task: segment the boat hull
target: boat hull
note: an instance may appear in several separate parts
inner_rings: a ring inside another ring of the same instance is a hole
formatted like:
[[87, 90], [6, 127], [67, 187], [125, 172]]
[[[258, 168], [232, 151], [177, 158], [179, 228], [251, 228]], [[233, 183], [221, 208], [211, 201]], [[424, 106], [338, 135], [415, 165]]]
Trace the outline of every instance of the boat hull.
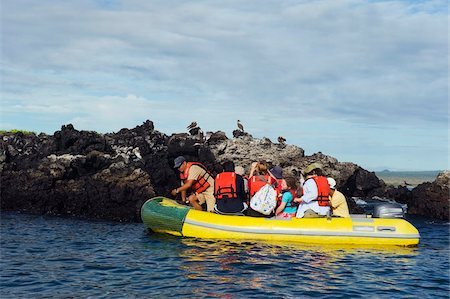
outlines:
[[415, 246], [419, 243], [420, 235], [416, 228], [405, 219], [365, 218], [303, 218], [281, 219], [222, 215], [194, 210], [178, 204], [173, 200], [162, 197], [157, 197], [145, 202], [141, 210], [141, 217], [146, 227], [156, 232], [167, 233], [179, 236], [212, 239], [226, 239], [259, 240], [286, 242], [295, 242], [313, 244], [347, 244]]

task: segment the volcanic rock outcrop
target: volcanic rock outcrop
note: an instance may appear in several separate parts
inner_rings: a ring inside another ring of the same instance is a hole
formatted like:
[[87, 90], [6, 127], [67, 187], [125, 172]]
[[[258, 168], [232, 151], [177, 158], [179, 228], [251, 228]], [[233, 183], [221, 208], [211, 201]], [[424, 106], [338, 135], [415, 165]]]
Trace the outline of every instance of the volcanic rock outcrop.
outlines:
[[419, 214], [424, 216], [428, 216], [432, 215], [433, 217], [449, 221], [449, 211], [450, 193], [449, 189], [450, 181], [450, 171], [446, 171], [441, 173], [440, 173], [434, 182], [421, 184], [412, 190], [411, 199], [407, 202], [410, 213], [415, 214]]
[[391, 188], [387, 190], [385, 196], [401, 203], [406, 203], [408, 206], [408, 213], [445, 220], [450, 221], [450, 192], [449, 188], [450, 184], [450, 171], [444, 171], [439, 173], [435, 181], [423, 183], [411, 190], [405, 187], [401, 187]]
[[[325, 174], [336, 179], [338, 188], [347, 196], [351, 212], [360, 212], [351, 197], [369, 198], [375, 196], [384, 196], [387, 188], [383, 181], [379, 180], [373, 172], [369, 172], [352, 163], [340, 163], [335, 158], [319, 153], [306, 157], [302, 148], [291, 145], [274, 143], [267, 138], [257, 139], [245, 132], [236, 132], [231, 140], [223, 132], [207, 132], [205, 137], [184, 133], [168, 136], [155, 130], [152, 121], [147, 121], [132, 129], [123, 129], [116, 133], [100, 134], [89, 131], [78, 131], [71, 125], [66, 125], [52, 135], [41, 134], [7, 133], [0, 134], [1, 209], [43, 214], [66, 215], [122, 221], [140, 221], [139, 212], [143, 202], [156, 195], [169, 196], [169, 191], [179, 183], [176, 172], [173, 168], [173, 159], [182, 154], [189, 160], [201, 162], [215, 174], [221, 171], [221, 163], [227, 160], [231, 160], [249, 170], [250, 164], [257, 160], [265, 160], [284, 169], [285, 174], [290, 174], [298, 177], [303, 168], [313, 162], [319, 162], [324, 166]], [[414, 203], [409, 212], [419, 213], [423, 207], [418, 203], [423, 201], [415, 196], [417, 203], [417, 210]], [[431, 186], [422, 192], [436, 192]]]
[[[169, 168], [164, 163], [167, 159], [157, 160], [158, 154], [153, 155], [148, 153], [158, 150], [158, 142], [164, 143], [164, 136], [153, 131], [153, 123], [148, 122], [132, 130], [121, 131], [113, 137], [92, 132], [75, 130], [72, 125], [64, 126], [52, 136], [17, 133], [13, 134], [3, 134], [0, 147], [1, 191], [1, 210], [16, 210], [44, 214], [67, 215], [123, 221], [139, 221], [138, 212], [143, 202], [156, 194], [150, 172], [159, 176], [155, 181], [175, 179], [173, 172], [169, 172], [169, 178], [160, 170]], [[142, 158], [149, 155], [152, 157], [146, 160]]]

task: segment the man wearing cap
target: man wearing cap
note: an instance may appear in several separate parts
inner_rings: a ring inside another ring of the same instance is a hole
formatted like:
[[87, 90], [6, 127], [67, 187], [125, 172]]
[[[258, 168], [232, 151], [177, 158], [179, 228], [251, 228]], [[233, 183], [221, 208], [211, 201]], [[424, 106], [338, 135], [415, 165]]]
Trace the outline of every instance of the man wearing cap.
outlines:
[[298, 218], [310, 218], [325, 217], [330, 213], [329, 198], [330, 189], [326, 177], [322, 176], [322, 166], [317, 163], [313, 163], [307, 167], [304, 172], [306, 177], [303, 187], [303, 195], [299, 198], [295, 198], [294, 201], [299, 203], [299, 205], [296, 216]]
[[332, 210], [333, 216], [344, 217], [350, 217], [348, 207], [345, 196], [340, 192], [336, 189], [336, 182], [333, 178], [329, 177], [327, 180], [329, 184], [330, 188], [330, 203]]
[[174, 167], [180, 171], [181, 186], [172, 190], [171, 193], [174, 196], [181, 192], [181, 196], [184, 203], [186, 200], [186, 191], [190, 189], [194, 192], [187, 198], [192, 207], [197, 210], [202, 210], [202, 204], [206, 203], [208, 212], [213, 212], [216, 201], [214, 197], [214, 178], [210, 172], [200, 162], [187, 162], [183, 156], [179, 156], [174, 161]]

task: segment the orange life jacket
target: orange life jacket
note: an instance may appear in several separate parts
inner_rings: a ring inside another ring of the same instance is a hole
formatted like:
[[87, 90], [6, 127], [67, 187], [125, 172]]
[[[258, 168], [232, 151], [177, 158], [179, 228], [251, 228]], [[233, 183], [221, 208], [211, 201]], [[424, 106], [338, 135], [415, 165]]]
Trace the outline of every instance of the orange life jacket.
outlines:
[[214, 189], [214, 195], [217, 200], [220, 200], [226, 198], [232, 199], [236, 199], [238, 196], [237, 197], [236, 177], [236, 173], [234, 172], [222, 172], [217, 175], [215, 179]]
[[208, 177], [213, 177], [206, 168], [205, 166], [198, 162], [187, 162], [186, 168], [185, 168], [184, 172], [180, 173], [180, 179], [184, 181], [188, 178], [189, 172], [191, 166], [196, 165], [202, 168], [205, 172], [203, 175], [199, 175], [195, 180], [192, 186], [191, 187], [193, 191], [197, 193], [201, 193], [205, 191], [210, 185], [207, 181]]
[[322, 176], [315, 176], [311, 178], [309, 178], [314, 180], [318, 189], [318, 196], [317, 200], [319, 206], [329, 206], [329, 202], [330, 202], [329, 198], [330, 190], [329, 184], [326, 177]]
[[268, 183], [271, 184], [272, 184], [276, 181], [271, 176], [267, 175], [261, 176], [265, 179], [263, 180], [258, 176], [260, 175], [256, 175], [249, 178], [249, 180], [248, 185], [249, 183], [249, 194], [250, 198], [252, 198], [254, 194], [266, 184]]

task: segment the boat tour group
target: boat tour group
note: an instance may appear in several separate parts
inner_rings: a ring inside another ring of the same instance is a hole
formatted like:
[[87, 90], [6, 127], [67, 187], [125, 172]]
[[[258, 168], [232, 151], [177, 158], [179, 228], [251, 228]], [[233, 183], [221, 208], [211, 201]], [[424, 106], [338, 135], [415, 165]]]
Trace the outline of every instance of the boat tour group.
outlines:
[[292, 176], [283, 176], [283, 169], [279, 166], [268, 165], [265, 161], [253, 162], [247, 175], [242, 165], [236, 167], [232, 161], [225, 161], [222, 165], [223, 171], [215, 176], [202, 163], [186, 160], [184, 156], [179, 156], [174, 161], [174, 168], [179, 171], [180, 185], [171, 191], [171, 195], [178, 200], [162, 197], [158, 197], [148, 200], [141, 209], [142, 220], [149, 230], [181, 236], [218, 239], [246, 239], [317, 243], [389, 245], [413, 246], [418, 244], [420, 236], [416, 228], [403, 218], [403, 208], [399, 205], [388, 203], [376, 206], [372, 215], [350, 215], [345, 196], [336, 189], [336, 179], [329, 177], [324, 177], [321, 163], [312, 163], [306, 167], [299, 178]]

